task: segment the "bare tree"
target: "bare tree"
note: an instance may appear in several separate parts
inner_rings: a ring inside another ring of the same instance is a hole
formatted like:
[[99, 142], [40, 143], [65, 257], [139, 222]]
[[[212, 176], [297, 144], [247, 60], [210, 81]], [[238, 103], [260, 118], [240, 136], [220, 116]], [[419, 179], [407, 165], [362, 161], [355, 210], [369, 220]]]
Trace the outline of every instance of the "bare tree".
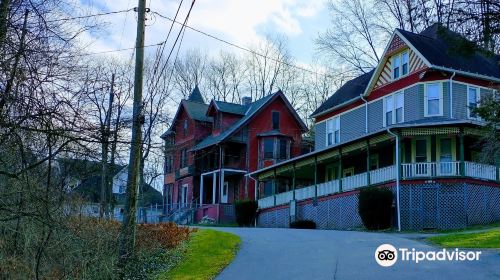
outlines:
[[380, 47], [387, 38], [387, 34], [383, 33], [378, 27], [373, 4], [371, 1], [351, 0], [342, 0], [338, 2], [329, 2], [329, 8], [332, 15], [332, 26], [319, 36], [316, 42], [319, 51], [335, 61], [339, 64], [362, 73], [370, 71], [378, 62], [381, 55], [381, 51]]

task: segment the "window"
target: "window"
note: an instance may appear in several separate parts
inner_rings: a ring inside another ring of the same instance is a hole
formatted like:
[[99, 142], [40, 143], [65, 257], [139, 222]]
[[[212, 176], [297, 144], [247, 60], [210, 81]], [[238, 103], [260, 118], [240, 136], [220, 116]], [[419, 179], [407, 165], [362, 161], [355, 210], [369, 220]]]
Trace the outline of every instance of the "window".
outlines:
[[373, 154], [371, 155], [370, 156], [369, 162], [370, 168], [370, 170], [375, 170], [379, 168], [379, 158], [378, 154]]
[[280, 126], [280, 113], [278, 112], [272, 112], [272, 128], [276, 130], [279, 130]]
[[427, 141], [424, 139], [417, 139], [415, 142], [415, 160], [417, 163], [420, 162], [427, 162]]
[[189, 120], [185, 119], [183, 124], [183, 128], [184, 136], [186, 136], [188, 131], [188, 121]]
[[425, 116], [438, 116], [442, 115], [442, 110], [443, 104], [442, 93], [440, 89], [440, 84], [438, 83], [430, 83], [426, 85], [425, 107]]
[[386, 111], [385, 116], [386, 120], [385, 125], [388, 126], [393, 124], [392, 119], [394, 102], [393, 101], [393, 96], [389, 96], [385, 98], [385, 105]]
[[273, 181], [266, 181], [264, 184], [264, 189], [263, 194], [264, 192], [264, 197], [267, 197], [272, 195], [273, 191]]
[[180, 160], [180, 168], [186, 167], [187, 165], [187, 151], [186, 149], [182, 149], [181, 151]]
[[214, 123], [215, 129], [220, 129], [221, 127], [222, 117], [220, 113], [216, 113], [214, 120]]
[[347, 168], [343, 170], [343, 177], [349, 177], [354, 175], [354, 167], [349, 167], [351, 168]]
[[408, 74], [408, 65], [409, 59], [408, 52], [403, 52], [401, 56], [402, 62], [401, 61], [402, 67], [402, 76], [404, 76]]
[[288, 159], [288, 141], [285, 139], [280, 139], [279, 142], [279, 159]]
[[393, 59], [392, 63], [393, 65], [393, 79], [398, 79], [400, 76], [400, 56], [398, 55], [396, 56], [394, 56]]
[[327, 120], [326, 124], [327, 128], [327, 146], [334, 144], [340, 143], [340, 119], [341, 118], [337, 117], [332, 119]]
[[169, 156], [166, 156], [165, 167], [165, 173], [167, 173], [167, 174], [172, 172], [173, 168], [173, 159], [171, 155], [167, 155]]
[[478, 106], [479, 101], [480, 99], [480, 95], [477, 87], [468, 87], [468, 114], [469, 118], [476, 119], [478, 118], [477, 114], [475, 111], [475, 110]]
[[398, 123], [402, 123], [404, 119], [403, 115], [404, 97], [403, 92], [399, 92], [392, 95], [386, 97], [384, 101], [384, 125], [387, 126]]
[[269, 139], [264, 139], [264, 158], [266, 159], [270, 159], [274, 158], [274, 139], [271, 139], [267, 138]]
[[409, 55], [407, 51], [397, 54], [392, 57], [392, 61], [393, 79], [397, 79], [408, 74], [409, 72]]

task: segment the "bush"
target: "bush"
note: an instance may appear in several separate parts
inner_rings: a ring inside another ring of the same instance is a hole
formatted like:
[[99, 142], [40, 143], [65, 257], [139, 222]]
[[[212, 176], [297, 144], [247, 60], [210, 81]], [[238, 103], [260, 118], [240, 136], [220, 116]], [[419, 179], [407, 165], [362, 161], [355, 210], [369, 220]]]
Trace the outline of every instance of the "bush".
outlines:
[[290, 223], [290, 228], [301, 229], [316, 229], [316, 224], [314, 221], [310, 220], [298, 220]]
[[391, 214], [393, 197], [393, 193], [389, 189], [368, 188], [360, 191], [358, 198], [359, 202], [358, 207], [358, 211], [365, 227], [370, 230], [375, 230], [386, 229], [391, 227]]
[[256, 201], [244, 200], [246, 201], [237, 201], [235, 204], [235, 209], [236, 221], [239, 226], [251, 226], [256, 216], [256, 210], [257, 212], [258, 205]]

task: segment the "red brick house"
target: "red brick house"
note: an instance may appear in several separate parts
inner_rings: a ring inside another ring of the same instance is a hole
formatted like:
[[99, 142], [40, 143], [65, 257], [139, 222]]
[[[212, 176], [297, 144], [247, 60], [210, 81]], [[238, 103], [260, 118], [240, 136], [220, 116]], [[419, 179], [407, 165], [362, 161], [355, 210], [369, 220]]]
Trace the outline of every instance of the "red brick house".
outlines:
[[161, 136], [165, 141], [165, 169], [164, 192], [167, 218], [179, 222], [187, 222], [194, 218], [198, 220], [206, 216], [219, 221], [226, 221], [234, 218], [233, 204], [236, 200], [255, 199], [255, 182], [247, 175], [259, 168], [298, 156], [301, 152], [301, 144], [302, 134], [308, 130], [281, 90], [253, 102], [249, 98], [243, 98], [240, 104], [212, 100], [209, 104], [205, 103], [197, 86], [187, 100], [182, 100], [169, 130]]

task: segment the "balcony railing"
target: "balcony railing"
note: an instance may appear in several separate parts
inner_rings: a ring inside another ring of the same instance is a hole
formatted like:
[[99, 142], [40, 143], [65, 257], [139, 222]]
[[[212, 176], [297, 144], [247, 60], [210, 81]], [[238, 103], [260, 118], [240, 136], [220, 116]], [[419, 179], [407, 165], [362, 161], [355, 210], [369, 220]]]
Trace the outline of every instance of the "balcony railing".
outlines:
[[[461, 176], [460, 167], [460, 162], [437, 162], [401, 164], [402, 175], [402, 179], [436, 178], [437, 177], [456, 177]], [[340, 192], [340, 180], [333, 180], [322, 183], [318, 183], [316, 189], [314, 185], [301, 188], [295, 190], [295, 199], [298, 201], [312, 198], [316, 196], [324, 196]], [[475, 178], [489, 180], [498, 180], [497, 175], [499, 171], [497, 167], [489, 165], [471, 162], [464, 162], [464, 176]], [[396, 165], [386, 167], [370, 171], [370, 184], [378, 184], [396, 180], [397, 172]], [[258, 204], [261, 209], [289, 203], [293, 198], [293, 191], [286, 192], [259, 199]], [[368, 173], [366, 172], [347, 177], [341, 179], [342, 183], [342, 191], [347, 191], [364, 187], [368, 185], [367, 178]]]
[[426, 178], [435, 177], [460, 176], [460, 162], [424, 162], [420, 163], [414, 163], [402, 164], [402, 178], [417, 178], [422, 177]]

